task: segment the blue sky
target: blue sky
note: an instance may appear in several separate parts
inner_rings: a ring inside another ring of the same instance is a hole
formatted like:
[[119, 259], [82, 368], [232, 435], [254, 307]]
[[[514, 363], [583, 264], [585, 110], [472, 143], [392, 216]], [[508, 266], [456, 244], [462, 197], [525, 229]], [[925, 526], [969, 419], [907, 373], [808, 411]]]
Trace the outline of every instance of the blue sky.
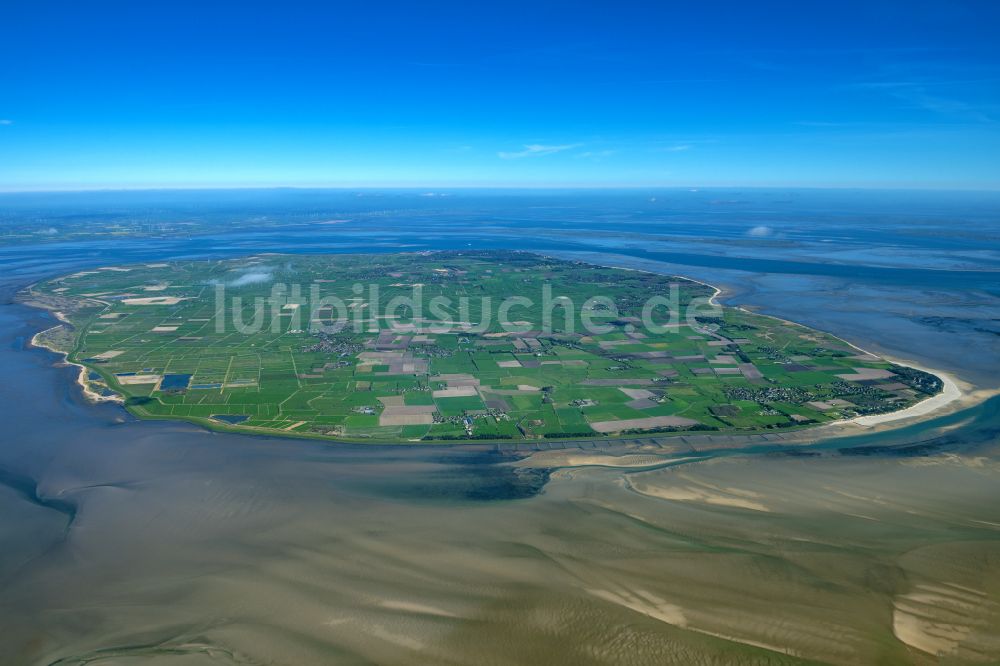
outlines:
[[50, 1], [8, 0], [0, 24], [0, 190], [43, 189], [247, 186], [722, 185], [1000, 188], [1000, 3], [991, 1], [745, 2], [319, 2]]

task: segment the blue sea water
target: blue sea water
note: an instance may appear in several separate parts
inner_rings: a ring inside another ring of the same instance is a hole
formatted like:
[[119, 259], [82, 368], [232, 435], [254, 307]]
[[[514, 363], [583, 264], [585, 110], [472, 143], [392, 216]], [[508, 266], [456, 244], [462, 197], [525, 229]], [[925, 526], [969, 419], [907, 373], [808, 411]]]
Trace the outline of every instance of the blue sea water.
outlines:
[[[986, 384], [996, 372], [1000, 329], [1000, 193], [837, 190], [714, 189], [702, 190], [663, 190], [340, 191], [336, 190], [283, 190], [30, 194], [0, 194], [0, 265], [9, 289], [37, 278], [94, 265], [175, 258], [228, 257], [264, 252], [320, 253], [416, 251], [438, 249], [523, 249], [689, 275], [727, 288], [729, 303], [760, 306], [766, 311], [832, 331], [857, 343], [959, 370]], [[149, 235], [57, 241], [100, 220]], [[3, 242], [4, 237], [25, 225], [54, 230], [40, 242]], [[187, 233], [156, 233], [154, 225], [183, 222]]]
[[[208, 432], [187, 423], [137, 421], [115, 404], [90, 405], [81, 398], [74, 368], [57, 366], [57, 356], [29, 346], [31, 335], [53, 324], [47, 313], [13, 302], [14, 295], [27, 284], [87, 267], [204, 257], [234, 257], [265, 252], [295, 253], [398, 252], [436, 249], [525, 249], [618, 266], [691, 276], [724, 287], [723, 301], [820, 327], [870, 349], [950, 372], [975, 388], [1000, 388], [1000, 194], [807, 190], [489, 191], [357, 191], [136, 192], [0, 195], [0, 417], [5, 425], [0, 449], [0, 583], [16, 589], [17, 606], [6, 610], [8, 619], [32, 605], [48, 629], [60, 625], [63, 637], [87, 637], [87, 625], [61, 625], [52, 616], [60, 596], [60, 575], [87, 593], [87, 605], [99, 610], [102, 581], [89, 579], [95, 554], [85, 548], [74, 547], [73, 529], [85, 533], [111, 515], [109, 530], [133, 530], [129, 538], [171, 540], [183, 527], [158, 523], [156, 498], [188, 495], [197, 486], [198, 567], [215, 574], [231, 559], [241, 534], [226, 534], [237, 512], [278, 504], [291, 490], [273, 480], [308, 473], [308, 481], [295, 489], [297, 502], [338, 503], [361, 505], [366, 497], [453, 504], [531, 497], [546, 486], [547, 474], [515, 474], [499, 464], [503, 454], [481, 448], [394, 447], [386, 450]], [[1000, 398], [900, 430], [816, 443], [821, 450], [849, 449], [875, 458], [926, 450], [979, 451], [995, 444], [1000, 435]], [[142, 236], [63, 239], [86, 225], [133, 225]], [[25, 655], [31, 642], [14, 635], [0, 638], [0, 661]], [[13, 233], [24, 228], [55, 229], [29, 242]], [[192, 221], [186, 232], [159, 233], [155, 225]], [[267, 556], [244, 554], [239, 566], [268, 566]], [[154, 508], [132, 513], [137, 498], [152, 497]], [[163, 381], [188, 388], [189, 375]], [[329, 521], [336, 523], [337, 503], [330, 503]], [[771, 445], [744, 452], [771, 454]], [[198, 628], [217, 620], [195, 617]], [[234, 497], [252, 497], [252, 503], [233, 502]], [[100, 560], [114, 559], [115, 553], [100, 552]]]

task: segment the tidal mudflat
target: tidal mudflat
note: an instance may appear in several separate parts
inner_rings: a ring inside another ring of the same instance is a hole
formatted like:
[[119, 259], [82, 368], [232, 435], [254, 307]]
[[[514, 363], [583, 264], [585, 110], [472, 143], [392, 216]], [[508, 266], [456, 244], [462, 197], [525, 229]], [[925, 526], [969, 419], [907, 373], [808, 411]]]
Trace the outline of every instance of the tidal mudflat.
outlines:
[[[880, 266], [852, 275], [846, 268], [803, 260], [822, 246], [778, 237], [759, 247], [741, 238], [725, 242], [728, 226], [705, 224], [702, 235], [714, 234], [733, 256], [720, 268], [717, 253], [690, 257], [682, 264], [604, 239], [574, 250], [601, 254], [601, 262], [714, 281], [724, 288], [726, 303], [801, 322], [875, 352], [951, 373], [977, 397], [948, 413], [788, 442], [766, 441], [684, 451], [635, 444], [562, 450], [498, 451], [493, 447], [351, 446], [210, 432], [187, 423], [136, 421], [115, 404], [92, 405], [80, 395], [76, 368], [59, 366], [59, 357], [29, 345], [32, 335], [58, 322], [41, 311], [10, 303], [0, 306], [0, 396], [5, 427], [0, 456], [0, 662], [21, 664], [236, 663], [669, 663], [991, 663], [1000, 658], [999, 401], [979, 399], [997, 388], [997, 285], [992, 272], [938, 261], [941, 273], [930, 277], [905, 266], [907, 252], [882, 250]], [[25, 246], [0, 252], [5, 297], [41, 279], [103, 265], [290, 250], [279, 237], [264, 234], [194, 241], [123, 242], [97, 255], [93, 244], [64, 244], [56, 254]], [[483, 238], [448, 236], [441, 225], [429, 240], [399, 227], [381, 231], [394, 247], [464, 246]], [[310, 240], [328, 250], [377, 251], [376, 241], [339, 232]], [[836, 247], [846, 251], [897, 237], [896, 232], [854, 237], [841, 225]], [[781, 252], [783, 274], [759, 272], [757, 262]], [[913, 238], [915, 256], [925, 259], [937, 251]]]
[[780, 451], [712, 458], [693, 464], [652, 451], [613, 451], [618, 467], [604, 453], [563, 467], [539, 454], [547, 474], [531, 486], [531, 456], [511, 461], [483, 451], [347, 448], [201, 432], [191, 426], [108, 421], [85, 435], [102, 433], [101, 457], [80, 446], [40, 466], [38, 478], [5, 487], [6, 538], [20, 548], [4, 556], [3, 658], [14, 663], [476, 663], [796, 663], [815, 660], [833, 663], [933, 663], [938, 652], [960, 662], [984, 662], [997, 654], [1000, 543], [995, 509], [997, 401], [958, 422], [947, 421], [924, 433], [934, 440], [916, 449], [891, 443], [864, 448]]

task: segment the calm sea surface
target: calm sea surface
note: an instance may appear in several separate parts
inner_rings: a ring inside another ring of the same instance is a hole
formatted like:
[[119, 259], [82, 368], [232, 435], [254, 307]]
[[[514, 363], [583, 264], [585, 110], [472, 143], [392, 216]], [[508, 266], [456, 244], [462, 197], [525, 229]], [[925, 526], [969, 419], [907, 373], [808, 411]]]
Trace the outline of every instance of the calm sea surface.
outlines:
[[[189, 235], [0, 244], [0, 596], [0, 663], [74, 663], [170, 657], [155, 647], [171, 640], [209, 646], [183, 653], [194, 661], [312, 663], [323, 640], [312, 633], [321, 623], [341, 621], [319, 601], [338, 598], [337, 588], [282, 607], [287, 590], [324, 583], [298, 579], [294, 563], [318, 533], [326, 537], [309, 558], [367, 559], [403, 565], [399, 552], [428, 546], [427, 557], [448, 567], [469, 566], [434, 535], [452, 538], [456, 511], [496, 504], [498, 530], [512, 533], [544, 511], [548, 471], [514, 471], [508, 459], [488, 449], [344, 446], [206, 432], [184, 423], [138, 422], [117, 406], [86, 404], [74, 384], [76, 369], [56, 366], [56, 355], [27, 346], [32, 334], [54, 324], [49, 314], [11, 302], [19, 288], [43, 278], [95, 266], [199, 257], [232, 257], [263, 252], [324, 253], [513, 248], [694, 277], [724, 288], [726, 304], [743, 305], [834, 333], [862, 347], [947, 371], [979, 389], [1000, 389], [1000, 199], [995, 195], [961, 194], [671, 190], [609, 193], [533, 192], [364, 193], [360, 196], [314, 191], [258, 194], [255, 201], [234, 193], [176, 195], [0, 195], [0, 220], [53, 225], [55, 236], [74, 222], [73, 211], [90, 219], [200, 215], [209, 229]], [[889, 459], [908, 446], [926, 445], [926, 454], [956, 453], [994, 460], [1000, 425], [1000, 401], [994, 399], [958, 413], [892, 432], [816, 444], [822, 449], [856, 447], [874, 459]], [[280, 610], [311, 608], [299, 641], [289, 633], [300, 619], [275, 621], [258, 636], [237, 621], [247, 604], [268, 604]], [[407, 660], [338, 638], [322, 648], [348, 662], [376, 659]], [[405, 648], [404, 630], [371, 620], [366, 630], [383, 642]], [[272, 588], [251, 587], [252, 572], [271, 577]], [[365, 574], [338, 567], [330, 580]], [[424, 526], [420, 540], [402, 522]], [[999, 483], [989, 500], [1000, 508]], [[396, 606], [413, 611], [413, 599]], [[648, 510], [670, 510], [663, 502]], [[254, 226], [235, 224], [256, 217]]]

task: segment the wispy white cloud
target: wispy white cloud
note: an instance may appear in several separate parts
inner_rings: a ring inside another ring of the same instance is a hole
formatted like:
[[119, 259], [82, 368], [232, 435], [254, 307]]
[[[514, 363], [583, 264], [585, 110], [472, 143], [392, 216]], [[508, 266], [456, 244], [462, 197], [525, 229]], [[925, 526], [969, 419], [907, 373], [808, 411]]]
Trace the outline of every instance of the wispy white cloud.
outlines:
[[583, 159], [600, 159], [614, 155], [617, 151], [608, 149], [607, 150], [593, 151], [585, 151], [575, 155], [575, 157]]
[[12, 125], [13, 121], [9, 119], [0, 119], [0, 125]]
[[562, 152], [580, 147], [583, 144], [575, 144], [555, 145], [533, 144], [524, 145], [524, 150], [511, 152], [503, 151], [497, 153], [498, 157], [502, 159], [516, 159], [528, 157], [538, 157]]
[[252, 271], [243, 274], [228, 283], [231, 286], [236, 287], [269, 282], [273, 280], [273, 273], [269, 271]]
[[997, 109], [994, 104], [981, 104], [965, 101], [962, 96], [982, 97], [984, 85], [993, 87], [1000, 78], [994, 76], [986, 78], [942, 79], [931, 78], [908, 80], [893, 80], [857, 83], [846, 87], [855, 89], [879, 91], [901, 101], [909, 107], [924, 110], [932, 113], [980, 123], [990, 123], [995, 121]]
[[665, 147], [663, 150], [666, 152], [681, 152], [686, 151], [691, 149], [691, 145], [687, 144], [678, 144], [673, 146]]
[[899, 99], [915, 107], [937, 114], [959, 117], [968, 120], [987, 123], [993, 122], [993, 118], [981, 108], [976, 105], [960, 100], [931, 93], [922, 86], [896, 88], [892, 94]]

